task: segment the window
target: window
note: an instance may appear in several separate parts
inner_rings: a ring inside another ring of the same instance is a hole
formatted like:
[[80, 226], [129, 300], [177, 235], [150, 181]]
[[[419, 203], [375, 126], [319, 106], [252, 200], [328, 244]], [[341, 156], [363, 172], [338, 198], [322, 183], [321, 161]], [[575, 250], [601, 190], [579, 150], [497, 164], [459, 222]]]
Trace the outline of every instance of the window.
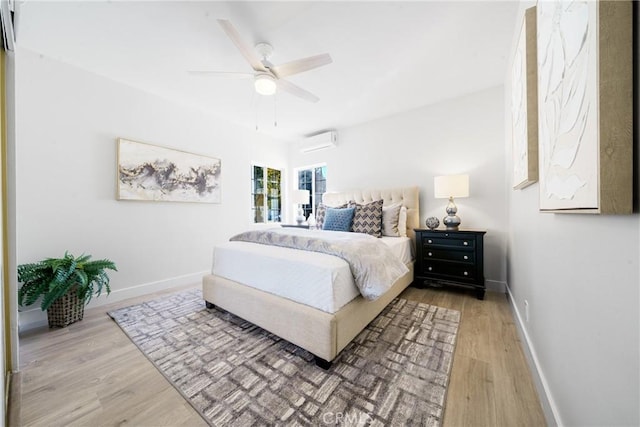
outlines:
[[254, 165], [252, 168], [252, 211], [254, 223], [281, 222], [281, 208], [282, 204], [281, 195], [281, 182], [282, 174], [280, 170]]
[[308, 217], [310, 213], [315, 213], [318, 206], [322, 199], [323, 192], [326, 192], [327, 169], [326, 165], [319, 165], [298, 170], [298, 184], [297, 188], [309, 190], [310, 194], [310, 198], [309, 203], [302, 206], [303, 208], [305, 217]]

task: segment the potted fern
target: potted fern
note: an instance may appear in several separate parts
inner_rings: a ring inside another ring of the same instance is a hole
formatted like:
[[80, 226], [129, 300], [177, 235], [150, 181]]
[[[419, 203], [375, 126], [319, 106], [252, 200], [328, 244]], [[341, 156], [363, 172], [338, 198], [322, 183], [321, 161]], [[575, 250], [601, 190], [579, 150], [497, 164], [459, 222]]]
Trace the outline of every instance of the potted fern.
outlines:
[[23, 264], [18, 266], [18, 281], [24, 283], [17, 293], [20, 306], [28, 306], [33, 304], [42, 296], [40, 307], [43, 311], [47, 311], [49, 327], [64, 327], [83, 318], [85, 305], [92, 299], [93, 295], [98, 296], [105, 290], [108, 296], [110, 290], [107, 269], [117, 271], [115, 264], [107, 259], [91, 260], [91, 255], [83, 255], [76, 257], [66, 252], [63, 258], [50, 258], [34, 263]]

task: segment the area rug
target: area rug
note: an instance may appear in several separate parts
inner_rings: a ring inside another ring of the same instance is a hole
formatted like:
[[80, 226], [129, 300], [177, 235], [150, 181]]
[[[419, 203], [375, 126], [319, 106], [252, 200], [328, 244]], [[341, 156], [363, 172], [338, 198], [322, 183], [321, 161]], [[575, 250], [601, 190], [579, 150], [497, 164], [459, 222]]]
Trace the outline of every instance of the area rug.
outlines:
[[145, 355], [203, 417], [212, 426], [284, 425], [416, 425], [429, 426], [441, 423], [460, 315], [457, 311], [397, 298], [342, 351], [327, 372], [316, 366], [311, 354], [250, 323], [219, 309], [206, 309], [199, 289], [166, 296], [152, 301], [113, 311], [108, 313]]

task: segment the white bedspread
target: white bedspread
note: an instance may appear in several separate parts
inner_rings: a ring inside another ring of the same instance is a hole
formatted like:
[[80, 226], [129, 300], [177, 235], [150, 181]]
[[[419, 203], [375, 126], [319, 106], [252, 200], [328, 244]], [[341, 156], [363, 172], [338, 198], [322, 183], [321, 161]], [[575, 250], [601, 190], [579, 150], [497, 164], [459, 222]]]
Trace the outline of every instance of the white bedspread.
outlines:
[[412, 240], [408, 237], [392, 237], [384, 236], [378, 239], [386, 244], [394, 255], [404, 264], [406, 265], [414, 261], [413, 248]]
[[[215, 246], [212, 274], [247, 285], [260, 290], [284, 297], [296, 302], [333, 314], [360, 294], [356, 286], [348, 264], [343, 260], [335, 256], [281, 247], [271, 247], [245, 242], [228, 242]], [[379, 239], [388, 246], [393, 254], [407, 266], [413, 261], [411, 239], [398, 237], [384, 237]]]
[[382, 295], [401, 277], [408, 272], [407, 268], [400, 260], [395, 257], [387, 245], [372, 236], [360, 233], [315, 231], [317, 230], [289, 229], [251, 230], [234, 236], [229, 240], [251, 242], [274, 247], [284, 247], [332, 255], [342, 258], [348, 263], [355, 282], [362, 296], [367, 299], [374, 300]]
[[245, 242], [227, 242], [215, 247], [214, 253], [213, 274], [266, 292], [284, 297], [296, 302], [310, 306], [332, 314], [361, 294], [355, 284], [348, 264], [343, 260], [334, 256], [281, 247], [271, 247]]

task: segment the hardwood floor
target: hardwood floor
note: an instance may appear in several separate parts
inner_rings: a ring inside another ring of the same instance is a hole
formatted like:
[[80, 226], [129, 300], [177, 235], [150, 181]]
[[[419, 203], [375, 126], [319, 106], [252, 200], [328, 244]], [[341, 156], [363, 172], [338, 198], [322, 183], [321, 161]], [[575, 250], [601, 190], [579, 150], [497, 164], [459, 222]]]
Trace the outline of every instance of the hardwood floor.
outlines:
[[[12, 402], [19, 402], [20, 420], [11, 420], [11, 425], [34, 426], [76, 425], [81, 426], [115, 425], [158, 426], [206, 426], [205, 422], [133, 344], [107, 315], [106, 311], [156, 297], [159, 293], [87, 310], [83, 321], [62, 329], [40, 328], [21, 336], [20, 344], [21, 364], [21, 396], [11, 396]], [[503, 294], [487, 293], [484, 301], [477, 300], [472, 293], [464, 293], [453, 290], [407, 288], [402, 297], [461, 311], [462, 316], [445, 411], [444, 426], [543, 426], [545, 422], [536, 392], [523, 354], [507, 300]]]
[[486, 292], [484, 300], [476, 300], [474, 293], [448, 289], [419, 289], [410, 287], [401, 295], [406, 298], [461, 311], [461, 318], [444, 415], [444, 426], [545, 426], [546, 423], [538, 397], [521, 345], [509, 304], [504, 294]]

